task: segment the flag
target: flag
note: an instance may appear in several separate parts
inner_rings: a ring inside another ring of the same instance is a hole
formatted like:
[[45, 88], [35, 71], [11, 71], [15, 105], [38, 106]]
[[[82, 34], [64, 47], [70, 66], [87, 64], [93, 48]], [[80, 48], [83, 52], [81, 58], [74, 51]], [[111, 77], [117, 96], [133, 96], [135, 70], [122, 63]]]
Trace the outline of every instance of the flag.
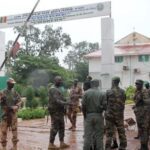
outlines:
[[10, 52], [10, 57], [11, 57], [15, 58], [16, 54], [18, 51], [20, 47], [20, 46], [19, 42], [16, 42], [12, 48]]

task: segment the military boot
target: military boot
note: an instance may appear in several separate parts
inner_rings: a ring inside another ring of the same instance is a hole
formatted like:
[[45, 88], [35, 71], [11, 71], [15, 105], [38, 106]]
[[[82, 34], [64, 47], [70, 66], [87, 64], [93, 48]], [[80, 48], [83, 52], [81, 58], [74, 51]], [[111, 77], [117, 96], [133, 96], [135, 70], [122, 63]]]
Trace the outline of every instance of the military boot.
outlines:
[[141, 146], [140, 150], [149, 150], [148, 147], [149, 146], [145, 144], [141, 144]]
[[49, 143], [48, 150], [59, 150], [59, 149], [55, 144], [51, 143]]
[[69, 147], [71, 146], [63, 142], [61, 142], [60, 145], [60, 149], [64, 149]]
[[114, 140], [112, 145], [111, 148], [112, 149], [114, 149], [118, 148], [118, 144], [116, 140]]

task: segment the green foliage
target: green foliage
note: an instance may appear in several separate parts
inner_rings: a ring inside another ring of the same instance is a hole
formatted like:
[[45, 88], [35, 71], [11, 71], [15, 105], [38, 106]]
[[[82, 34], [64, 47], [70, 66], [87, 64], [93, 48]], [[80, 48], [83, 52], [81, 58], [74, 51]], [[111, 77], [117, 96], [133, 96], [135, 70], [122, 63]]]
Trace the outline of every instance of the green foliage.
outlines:
[[135, 92], [135, 87], [131, 86], [129, 86], [126, 90], [126, 95], [127, 99], [128, 99], [132, 100]]
[[46, 25], [43, 31], [40, 31], [40, 29], [31, 25], [29, 25], [23, 30], [24, 27], [15, 27], [14, 30], [17, 33], [21, 33], [21, 37], [23, 42], [21, 44], [21, 49], [20, 54], [24, 54], [32, 56], [47, 56], [45, 55], [52, 56], [56, 52], [62, 51], [62, 49], [67, 47], [67, 46], [71, 45], [71, 39], [69, 35], [63, 32], [61, 27], [57, 27], [55, 30], [52, 26]]
[[134, 103], [133, 99], [127, 99], [126, 102], [126, 104], [133, 104]]
[[99, 49], [99, 44], [97, 43], [91, 43], [84, 41], [81, 42], [73, 44], [72, 49], [73, 50], [70, 50], [64, 60], [64, 63], [67, 64], [70, 70], [74, 70], [77, 63], [84, 62], [86, 62], [84, 58], [84, 55], [89, 54], [87, 53], [93, 52]]
[[17, 92], [22, 96], [23, 96], [23, 93], [25, 89], [21, 84], [15, 84], [15, 87], [14, 87]]
[[77, 76], [77, 77], [79, 80], [80, 81], [84, 82], [88, 74], [88, 63], [84, 62], [80, 62], [75, 65], [76, 70], [75, 68]]
[[38, 107], [38, 102], [36, 98], [33, 98], [31, 102], [32, 104], [32, 106], [30, 106], [34, 109]]
[[26, 103], [26, 107], [33, 108], [33, 106], [32, 102], [34, 98], [35, 94], [34, 96], [34, 90], [32, 86], [28, 86], [26, 89], [26, 96], [27, 100]]
[[18, 112], [18, 117], [23, 119], [24, 120], [35, 119], [40, 118], [44, 118], [45, 116], [45, 110], [37, 108], [38, 109], [23, 109]]
[[38, 90], [39, 97], [40, 103], [43, 108], [46, 106], [47, 106], [48, 102], [48, 93], [47, 88], [46, 88], [42, 86], [40, 86], [40, 88]]

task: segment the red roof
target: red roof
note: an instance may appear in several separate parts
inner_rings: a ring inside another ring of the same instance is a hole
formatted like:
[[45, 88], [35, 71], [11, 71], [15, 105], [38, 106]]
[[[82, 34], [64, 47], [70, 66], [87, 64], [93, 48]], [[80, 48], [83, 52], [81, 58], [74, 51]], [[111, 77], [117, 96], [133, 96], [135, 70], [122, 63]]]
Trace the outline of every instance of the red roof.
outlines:
[[[116, 45], [114, 49], [115, 56], [124, 56], [139, 55], [146, 55], [150, 54], [150, 43], [148, 44], [132, 45], [123, 45], [125, 46], [121, 45], [122, 46]], [[101, 50], [97, 50], [97, 51], [90, 53], [84, 56], [86, 58], [97, 58], [101, 57]]]

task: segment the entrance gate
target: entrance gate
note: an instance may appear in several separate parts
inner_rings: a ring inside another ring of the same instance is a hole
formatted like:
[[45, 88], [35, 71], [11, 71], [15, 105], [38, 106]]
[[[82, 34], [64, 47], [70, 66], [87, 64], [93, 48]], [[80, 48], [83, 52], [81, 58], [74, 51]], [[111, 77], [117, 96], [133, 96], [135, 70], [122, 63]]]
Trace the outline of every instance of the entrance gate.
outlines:
[[[113, 49], [114, 41], [114, 23], [112, 18], [111, 17], [111, 2], [107, 1], [109, 2], [105, 2], [93, 4], [70, 7], [63, 8], [50, 10], [42, 11], [35, 12], [32, 16], [29, 22], [29, 23], [34, 24], [50, 23], [54, 22], [67, 21], [71, 20], [87, 18], [105, 16], [105, 17], [101, 19], [101, 38], [102, 60], [101, 67], [100, 65], [102, 71], [100, 74], [99, 79], [101, 79], [102, 83], [102, 89], [104, 90], [109, 88], [111, 83], [111, 78], [113, 74], [114, 70], [114, 47]], [[27, 12], [26, 14], [22, 14], [7, 16], [0, 17], [0, 28], [8, 28], [16, 26], [20, 26], [23, 25], [29, 14]], [[0, 32], [0, 64], [1, 64], [5, 57], [5, 36], [4, 32]], [[0, 76], [4, 76], [4, 72], [3, 69], [0, 73]]]

